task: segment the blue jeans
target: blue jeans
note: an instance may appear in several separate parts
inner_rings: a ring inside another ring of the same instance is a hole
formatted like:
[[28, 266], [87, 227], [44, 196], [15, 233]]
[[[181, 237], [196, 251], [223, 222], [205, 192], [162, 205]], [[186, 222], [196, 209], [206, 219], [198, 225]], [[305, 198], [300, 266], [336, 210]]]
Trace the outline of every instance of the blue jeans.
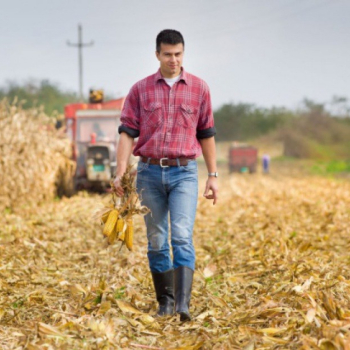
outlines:
[[[151, 272], [164, 272], [170, 269], [185, 266], [193, 270], [195, 266], [195, 252], [192, 239], [194, 222], [196, 213], [198, 193], [197, 161], [189, 161], [188, 166], [175, 166], [162, 168], [158, 165], [152, 165], [147, 163], [139, 162], [137, 170], [137, 191], [141, 199], [141, 203], [149, 208], [151, 212], [145, 216], [145, 221], [147, 230], [148, 246], [148, 259]], [[168, 240], [168, 216], [170, 212], [171, 239], [171, 243], [173, 255], [173, 262], [170, 255], [170, 248]]]

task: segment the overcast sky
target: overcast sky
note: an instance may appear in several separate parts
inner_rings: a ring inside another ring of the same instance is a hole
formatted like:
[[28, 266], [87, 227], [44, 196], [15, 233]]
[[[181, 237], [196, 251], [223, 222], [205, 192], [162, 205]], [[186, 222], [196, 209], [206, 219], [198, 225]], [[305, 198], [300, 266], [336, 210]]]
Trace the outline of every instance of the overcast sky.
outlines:
[[160, 64], [155, 57], [155, 38], [159, 31], [168, 28], [180, 30], [185, 37], [185, 51], [184, 66], [186, 70], [204, 79], [210, 86], [214, 108], [229, 102], [249, 102], [268, 107], [274, 105], [295, 108], [305, 96], [319, 102], [329, 101], [333, 95], [350, 97], [350, 0], [179, 0], [175, 1], [153, 0], [0, 0], [0, 87], [10, 80], [22, 82], [30, 78], [47, 79], [60, 85], [64, 89], [78, 91], [78, 49], [66, 45], [67, 40], [76, 44], [78, 35], [77, 24], [82, 23], [84, 42], [94, 41], [94, 45], [84, 49], [84, 90], [87, 94], [89, 87], [102, 88], [107, 92], [116, 96], [125, 96], [136, 81], [155, 72]]

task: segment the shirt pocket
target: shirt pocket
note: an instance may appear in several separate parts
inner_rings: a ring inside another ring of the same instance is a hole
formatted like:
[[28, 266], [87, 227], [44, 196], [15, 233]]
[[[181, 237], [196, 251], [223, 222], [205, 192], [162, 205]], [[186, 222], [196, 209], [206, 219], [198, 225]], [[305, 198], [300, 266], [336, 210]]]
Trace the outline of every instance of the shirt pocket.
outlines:
[[162, 106], [160, 102], [153, 102], [146, 105], [143, 108], [143, 120], [145, 125], [152, 128], [158, 127], [163, 121], [162, 110]]
[[197, 123], [197, 109], [194, 107], [190, 105], [183, 103], [181, 103], [180, 107], [179, 120], [179, 124], [186, 128], [191, 128], [196, 127]]

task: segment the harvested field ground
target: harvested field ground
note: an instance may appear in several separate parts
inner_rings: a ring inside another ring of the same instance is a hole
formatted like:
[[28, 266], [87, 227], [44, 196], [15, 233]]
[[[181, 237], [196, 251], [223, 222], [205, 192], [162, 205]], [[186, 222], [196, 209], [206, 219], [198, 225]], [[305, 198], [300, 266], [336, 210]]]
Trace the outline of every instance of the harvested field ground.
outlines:
[[155, 320], [156, 302], [146, 257], [146, 240], [142, 217], [135, 224], [135, 250], [130, 254], [124, 246], [119, 252], [119, 243], [105, 250], [100, 225], [91, 219], [93, 212], [107, 196], [90, 195], [82, 193], [69, 199], [53, 201], [36, 211], [23, 216], [3, 212], [0, 221], [0, 349], [255, 349], [350, 349], [350, 181], [345, 179], [332, 179], [305, 175], [291, 169], [275, 169], [271, 175], [225, 174], [225, 167], [220, 178], [220, 201], [216, 207], [202, 197], [204, 179], [202, 175], [198, 213], [194, 235], [197, 259], [191, 306], [192, 322], [182, 323], [175, 317]]

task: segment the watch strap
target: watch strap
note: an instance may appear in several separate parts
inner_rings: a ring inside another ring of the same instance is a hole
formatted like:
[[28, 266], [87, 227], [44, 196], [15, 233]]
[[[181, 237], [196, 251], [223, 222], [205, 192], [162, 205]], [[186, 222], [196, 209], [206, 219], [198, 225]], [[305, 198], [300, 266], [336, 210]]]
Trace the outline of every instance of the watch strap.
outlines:
[[218, 172], [211, 172], [213, 173], [208, 173], [208, 176], [213, 177], [218, 177]]

